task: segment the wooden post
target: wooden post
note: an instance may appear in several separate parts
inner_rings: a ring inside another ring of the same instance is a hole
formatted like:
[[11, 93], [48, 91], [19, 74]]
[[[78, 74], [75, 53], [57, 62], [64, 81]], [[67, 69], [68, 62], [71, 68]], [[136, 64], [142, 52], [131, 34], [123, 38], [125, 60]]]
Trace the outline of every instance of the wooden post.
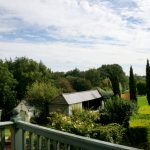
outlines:
[[24, 138], [25, 138], [24, 135], [24, 131], [21, 129], [16, 129], [15, 127], [14, 132], [14, 150], [24, 150], [25, 145], [24, 147], [25, 143], [23, 142], [25, 141]]

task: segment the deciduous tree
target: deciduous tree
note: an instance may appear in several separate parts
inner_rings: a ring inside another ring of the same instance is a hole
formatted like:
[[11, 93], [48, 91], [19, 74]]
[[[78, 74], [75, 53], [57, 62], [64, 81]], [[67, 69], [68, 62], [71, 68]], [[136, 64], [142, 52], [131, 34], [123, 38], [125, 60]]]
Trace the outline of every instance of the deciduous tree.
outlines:
[[49, 105], [52, 100], [57, 96], [58, 96], [59, 92], [57, 88], [50, 83], [38, 82], [33, 83], [31, 86], [29, 86], [27, 90], [27, 94], [26, 96], [28, 101], [38, 108], [41, 112], [43, 116], [44, 121], [45, 120], [49, 113]]
[[17, 82], [16, 81], [13, 77], [12, 73], [10, 73], [10, 71], [8, 69], [7, 65], [3, 63], [4, 62], [0, 60], [0, 109], [2, 109], [2, 119], [5, 120], [11, 119], [10, 118], [10, 113], [15, 106], [16, 104], [16, 96], [15, 87]]

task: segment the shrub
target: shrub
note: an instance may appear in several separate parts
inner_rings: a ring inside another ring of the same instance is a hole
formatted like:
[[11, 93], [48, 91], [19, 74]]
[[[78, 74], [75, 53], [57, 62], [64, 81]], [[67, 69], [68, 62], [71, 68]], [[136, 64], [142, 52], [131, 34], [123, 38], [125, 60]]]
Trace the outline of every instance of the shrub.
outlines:
[[73, 113], [71, 117], [72, 120], [74, 121], [79, 120], [83, 122], [86, 122], [87, 124], [90, 123], [95, 123], [99, 118], [99, 113], [94, 111], [87, 110], [83, 110], [75, 109], [72, 111]]
[[[59, 130], [75, 134], [79, 135], [93, 138], [101, 140], [110, 142], [115, 143], [123, 144], [126, 139], [125, 136], [126, 130], [121, 125], [117, 124], [111, 124], [104, 126], [101, 125], [91, 121], [88, 121], [87, 123], [88, 117], [92, 119], [93, 113], [86, 111], [83, 112], [78, 114], [76, 113], [77, 114], [76, 118], [73, 118], [73, 116], [69, 117], [61, 114], [55, 113], [50, 113], [49, 122], [49, 127]], [[85, 112], [87, 112], [87, 119], [86, 117]], [[78, 116], [78, 119], [77, 117]]]
[[105, 106], [103, 110], [101, 110], [100, 115], [100, 122], [103, 124], [113, 123], [117, 123], [124, 126], [124, 127], [128, 127], [129, 125], [129, 119], [132, 114], [136, 109], [134, 108], [136, 108], [134, 103], [127, 101], [122, 100], [117, 97], [114, 98], [106, 101]]
[[101, 140], [107, 141], [113, 143], [121, 144], [125, 144], [126, 142], [127, 137], [126, 136], [126, 129], [124, 128], [120, 125], [116, 123], [114, 123], [104, 126], [98, 126], [97, 128], [93, 129], [91, 135], [92, 133], [91, 137]]

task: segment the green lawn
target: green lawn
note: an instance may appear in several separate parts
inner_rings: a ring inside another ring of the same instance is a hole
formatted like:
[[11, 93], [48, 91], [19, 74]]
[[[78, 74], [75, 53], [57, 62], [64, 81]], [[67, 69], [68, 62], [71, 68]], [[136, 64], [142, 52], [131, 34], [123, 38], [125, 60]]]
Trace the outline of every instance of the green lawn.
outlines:
[[147, 138], [149, 143], [150, 143], [150, 106], [149, 106], [147, 101], [146, 96], [139, 96], [137, 101], [138, 107], [138, 113], [130, 118], [130, 127], [143, 127], [148, 129], [147, 132], [148, 130], [148, 134]]
[[143, 106], [147, 106], [148, 104], [146, 97], [147, 96], [139, 96], [137, 102], [139, 107]]

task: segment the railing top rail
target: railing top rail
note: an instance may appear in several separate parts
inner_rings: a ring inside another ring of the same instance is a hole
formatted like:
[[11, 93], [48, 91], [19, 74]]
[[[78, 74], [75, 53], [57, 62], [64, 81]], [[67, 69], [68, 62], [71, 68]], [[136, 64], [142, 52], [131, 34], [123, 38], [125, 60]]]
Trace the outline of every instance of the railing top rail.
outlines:
[[13, 125], [14, 123], [10, 121], [5, 121], [7, 122], [0, 122], [0, 128], [3, 128], [4, 127]]
[[21, 121], [19, 121], [16, 123], [16, 127], [27, 131], [32, 132], [38, 135], [44, 136], [44, 137], [48, 138], [64, 143], [76, 146], [90, 150], [101, 150], [99, 149], [108, 150], [139, 150], [136, 148], [134, 148], [126, 146], [115, 144], [103, 141], [93, 139], [86, 137], [84, 137], [76, 135], [73, 134], [60, 131], [48, 128], [39, 126], [40, 125], [36, 125], [29, 123]]

